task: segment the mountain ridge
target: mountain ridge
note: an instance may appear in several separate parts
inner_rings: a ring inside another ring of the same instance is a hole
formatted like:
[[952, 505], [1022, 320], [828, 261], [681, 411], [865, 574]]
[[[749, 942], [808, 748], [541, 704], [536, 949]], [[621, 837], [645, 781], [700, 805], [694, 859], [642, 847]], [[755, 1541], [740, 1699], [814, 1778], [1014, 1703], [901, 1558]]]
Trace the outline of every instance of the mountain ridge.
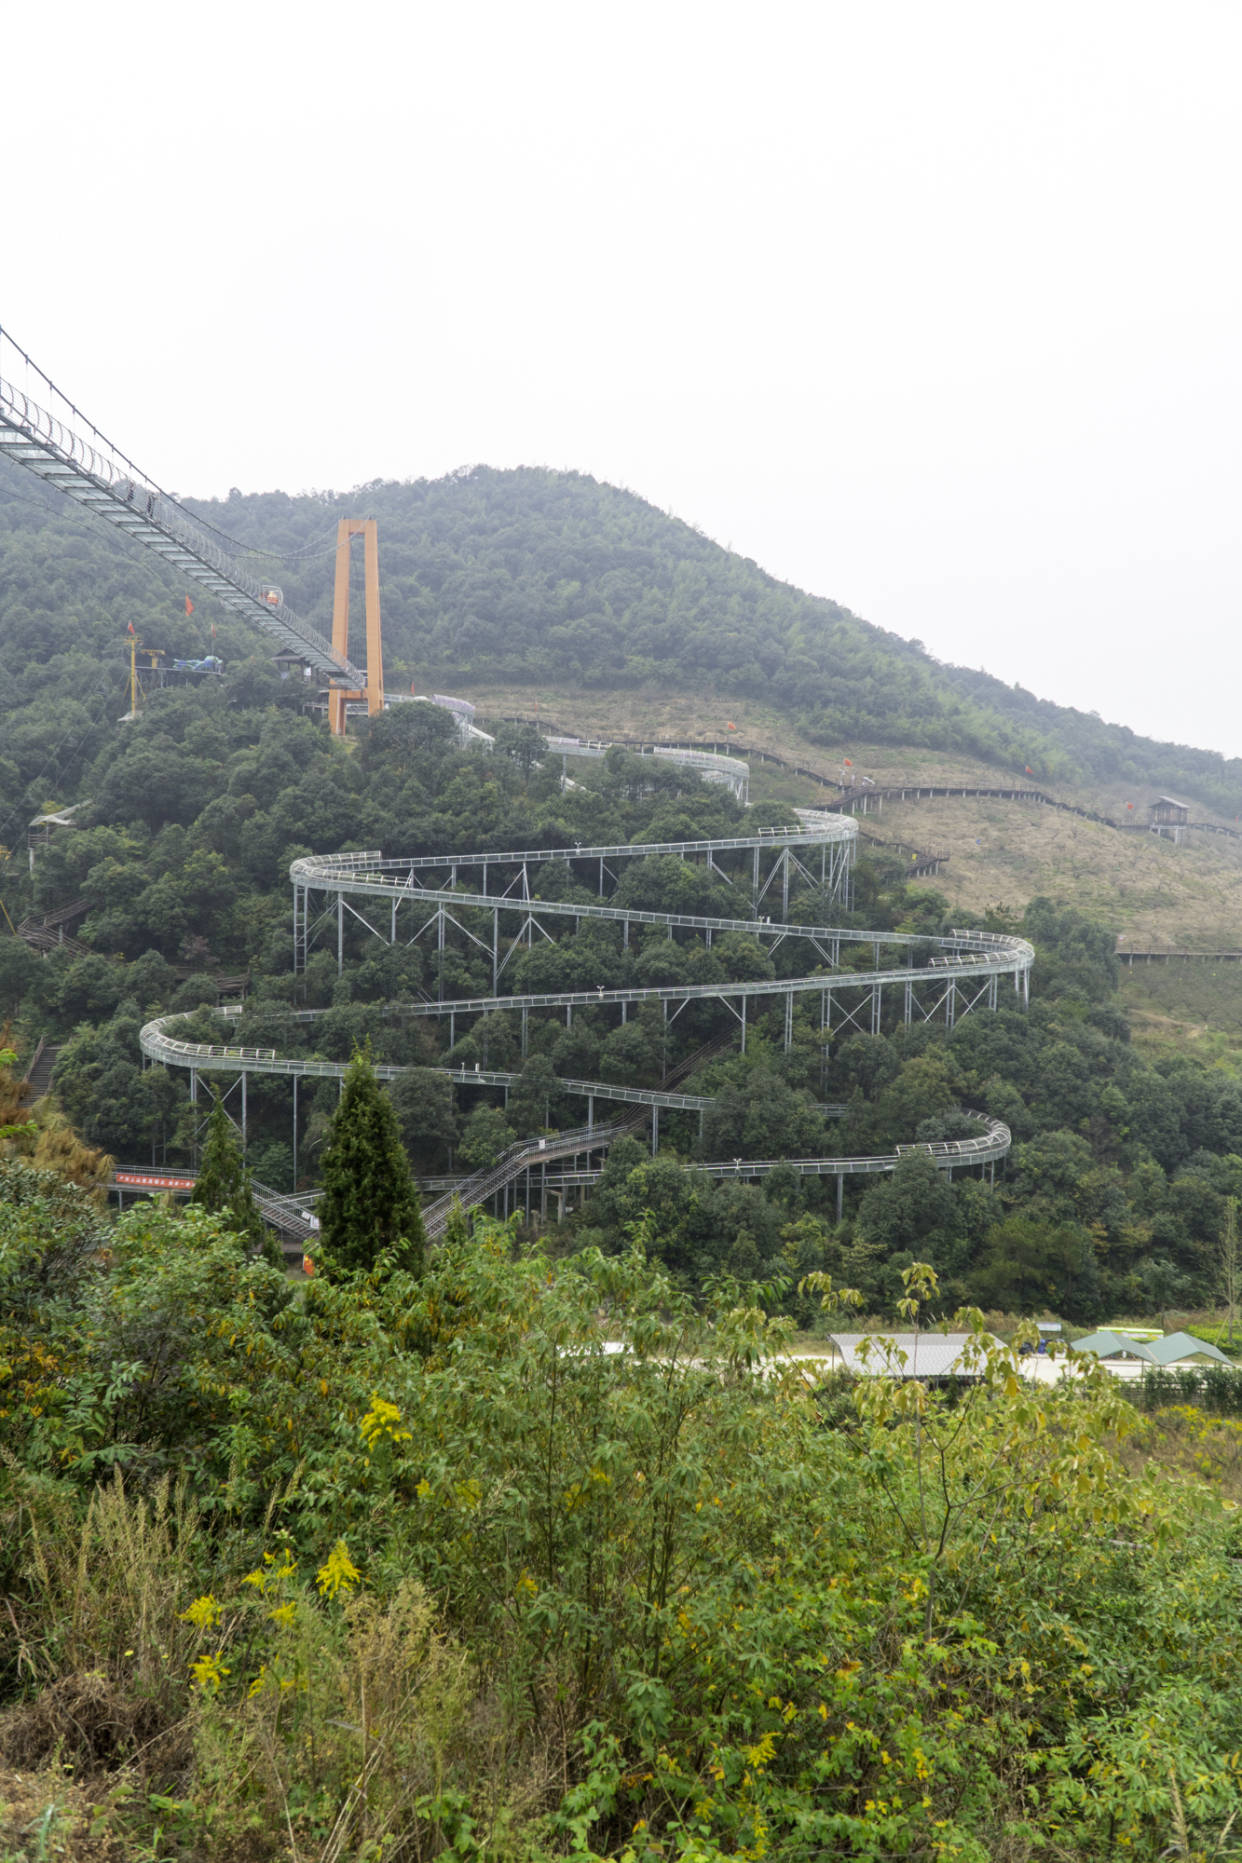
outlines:
[[[1242, 759], [1154, 740], [968, 668], [951, 666], [830, 599], [806, 594], [630, 492], [571, 471], [473, 466], [437, 480], [373, 481], [347, 492], [229, 494], [224, 500], [184, 500], [185, 507], [232, 537], [262, 577], [279, 582], [292, 606], [328, 631], [336, 523], [341, 515], [373, 515], [379, 520], [386, 672], [390, 686], [449, 689], [547, 683], [601, 693], [686, 692], [754, 702], [785, 713], [809, 743], [833, 748], [851, 740], [962, 754], [1005, 773], [1047, 783], [1170, 790], [1232, 819], [1242, 812]], [[268, 657], [261, 638], [202, 598], [187, 618], [180, 585], [170, 571], [10, 465], [0, 461], [0, 640], [10, 678], [0, 713], [79, 703], [85, 691], [120, 680], [128, 622], [174, 653], [206, 653], [210, 622], [219, 623], [213, 647], [231, 662]]]
[[[1057, 782], [1086, 778], [1181, 787], [1231, 816], [1242, 807], [1242, 760], [1155, 740], [973, 669], [941, 662], [921, 645], [868, 622], [834, 599], [806, 594], [635, 494], [571, 471], [473, 466], [439, 480], [372, 481], [346, 494], [257, 494], [189, 504], [190, 509], [252, 546], [283, 538], [303, 548], [310, 528], [364, 507], [379, 520], [387, 656], [436, 681], [538, 682], [624, 689], [707, 683], [717, 692], [776, 702], [797, 717], [812, 741], [830, 745], [848, 738], [966, 751], [997, 768]], [[307, 579], [305, 559], [284, 569], [297, 606], [328, 625], [328, 578]]]

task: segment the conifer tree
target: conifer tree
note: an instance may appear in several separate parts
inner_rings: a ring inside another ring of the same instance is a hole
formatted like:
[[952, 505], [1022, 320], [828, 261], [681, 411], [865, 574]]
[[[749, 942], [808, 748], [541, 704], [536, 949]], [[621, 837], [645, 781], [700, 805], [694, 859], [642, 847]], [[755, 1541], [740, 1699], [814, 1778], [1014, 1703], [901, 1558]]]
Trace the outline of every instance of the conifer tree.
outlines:
[[260, 1254], [278, 1264], [281, 1258], [276, 1244], [266, 1228], [254, 1199], [236, 1131], [225, 1110], [219, 1093], [213, 1089], [213, 1105], [208, 1119], [206, 1139], [191, 1201], [210, 1211], [221, 1214], [240, 1238], [247, 1254]]
[[417, 1275], [422, 1271], [425, 1237], [418, 1194], [400, 1137], [395, 1113], [376, 1076], [368, 1051], [356, 1051], [346, 1072], [342, 1096], [331, 1123], [321, 1169], [323, 1193], [318, 1205], [321, 1230], [319, 1249], [327, 1270], [348, 1273], [371, 1270], [381, 1253], [391, 1250], [400, 1266]]

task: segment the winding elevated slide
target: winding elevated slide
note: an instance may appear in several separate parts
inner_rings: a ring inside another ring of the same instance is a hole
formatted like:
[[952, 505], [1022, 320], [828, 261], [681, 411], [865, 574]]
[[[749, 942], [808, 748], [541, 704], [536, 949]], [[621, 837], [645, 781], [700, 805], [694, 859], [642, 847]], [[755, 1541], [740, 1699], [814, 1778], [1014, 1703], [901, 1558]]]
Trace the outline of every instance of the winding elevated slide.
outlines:
[[[307, 857], [292, 864], [295, 970], [303, 971], [315, 942], [330, 937], [343, 973], [347, 933], [395, 946], [420, 942], [472, 952], [491, 966], [491, 991], [468, 997], [425, 996], [383, 1008], [383, 1015], [444, 1023], [450, 1059], [436, 1070], [459, 1085], [510, 1092], [521, 1076], [509, 1069], [451, 1064], [451, 1049], [482, 1017], [501, 1012], [517, 1021], [522, 1056], [529, 1052], [532, 1019], [556, 1018], [572, 1029], [575, 1013], [618, 1027], [644, 1009], [658, 1011], [667, 1036], [681, 1016], [702, 1006], [726, 1013], [741, 1052], [759, 1016], [787, 1053], [808, 1029], [824, 1055], [833, 1039], [855, 1032], [876, 1034], [900, 1022], [941, 1021], [951, 1027], [964, 1013], [998, 1006], [1002, 984], [1025, 1006], [1034, 948], [1023, 938], [969, 929], [934, 937], [807, 922], [791, 915], [791, 893], [818, 907], [848, 908], [857, 828], [851, 817], [806, 809], [787, 827], [700, 841], [569, 846], [386, 859], [376, 850]], [[658, 1148], [660, 1111], [697, 1115], [700, 1128], [713, 1099], [678, 1090], [668, 1077], [657, 1089], [561, 1077], [558, 1092], [586, 1103], [585, 1125], [522, 1142], [488, 1169], [449, 1187], [425, 1208], [429, 1236], [442, 1233], [455, 1195], [469, 1208], [493, 1199], [500, 1210], [554, 1197], [561, 1207], [599, 1176], [608, 1147], [640, 1117]], [[769, 956], [796, 944], [810, 961], [794, 975], [719, 976], [707, 981], [506, 994], [501, 985], [517, 953], [598, 920], [619, 928], [622, 952], [643, 928], [701, 939], [708, 951], [723, 935], [745, 933]], [[201, 1074], [227, 1075], [240, 1087], [242, 1130], [246, 1127], [248, 1081], [255, 1076], [291, 1079], [296, 1155], [299, 1082], [344, 1077], [346, 1063], [228, 1042], [186, 1042], [170, 1032], [182, 1018], [167, 1015], [145, 1025], [139, 1038], [147, 1061], [189, 1071], [192, 1099]], [[971, 1139], [905, 1146], [882, 1156], [715, 1160], [693, 1167], [719, 1178], [760, 1179], [777, 1169], [836, 1178], [839, 1211], [846, 1177], [891, 1171], [910, 1152], [921, 1152], [946, 1173], [973, 1166], [991, 1169], [1010, 1149], [1010, 1133], [1001, 1121], [976, 1114], [982, 1132]], [[661, 858], [698, 866], [749, 895], [750, 917], [654, 911], [630, 903], [629, 864]], [[596, 1102], [630, 1105], [630, 1119], [597, 1124]], [[595, 890], [595, 899], [541, 897], [546, 892]], [[386, 1080], [414, 1070], [381, 1062], [375, 1072]], [[326, 1011], [304, 1010], [295, 1019], [311, 1028]], [[215, 1011], [224, 1024], [240, 1011]]]
[[[433, 937], [439, 950], [458, 943], [491, 957], [491, 994], [389, 1005], [386, 1014], [447, 1019], [450, 1050], [460, 1029], [498, 1010], [519, 1016], [525, 1056], [531, 1016], [562, 1016], [570, 1027], [576, 1009], [625, 1022], [633, 1010], [656, 1007], [667, 1029], [696, 1004], [714, 1004], [729, 1015], [743, 1051], [755, 1016], [783, 1010], [784, 1049], [810, 1017], [822, 1049], [849, 1029], [879, 1034], [887, 1021], [945, 1020], [997, 1003], [1002, 980], [1027, 1001], [1033, 948], [1022, 939], [969, 930], [931, 938], [804, 923], [790, 917], [791, 887], [809, 890], [818, 908], [847, 908], [858, 827], [849, 815], [799, 810], [796, 825], [757, 834], [693, 842], [474, 852], [396, 860], [371, 852], [307, 858], [293, 865], [295, 969], [303, 969], [312, 943], [335, 920], [338, 970], [344, 965], [346, 919], [389, 944]], [[338, 540], [337, 601], [331, 642], [235, 560], [233, 542], [197, 518], [134, 465], [0, 328], [0, 452], [147, 548], [326, 677], [335, 724], [343, 729], [345, 701], [366, 687], [370, 710], [382, 701], [377, 629], [369, 675], [343, 651], [341, 573], [349, 538]], [[792, 940], [808, 948], [809, 968], [800, 975], [546, 993], [503, 994], [501, 981], [517, 950], [596, 919], [620, 925], [623, 949], [638, 926], [703, 938], [744, 931], [773, 954]], [[628, 1103], [650, 1121], [653, 1150], [658, 1144], [660, 1110], [705, 1113], [707, 1097], [594, 1081], [561, 1080], [560, 1092], [586, 1100], [586, 1126], [521, 1144], [488, 1171], [455, 1187], [465, 1204], [502, 1199], [524, 1180], [527, 1208], [537, 1173], [541, 1203], [597, 1178], [606, 1148], [630, 1123], [595, 1124], [595, 1101]], [[189, 1070], [192, 1098], [202, 1072], [231, 1074], [240, 1086], [244, 1136], [248, 1079], [255, 1075], [291, 1078], [296, 1162], [298, 1082], [308, 1077], [344, 1077], [344, 1064], [227, 1043], [185, 1043], [168, 1034], [170, 1016], [141, 1030], [143, 1055], [151, 1062]], [[749, 879], [750, 917], [639, 910], [617, 892], [619, 867], [654, 855], [701, 863], [736, 886]], [[836, 1177], [839, 1210], [846, 1176], [892, 1170], [906, 1150], [924, 1151], [946, 1173], [971, 1164], [991, 1169], [1010, 1147], [1008, 1128], [981, 1116], [979, 1138], [910, 1148], [882, 1157], [715, 1161], [696, 1166], [712, 1175], [757, 1179], [778, 1168]], [[701, 747], [660, 746], [648, 753], [677, 759], [745, 799], [748, 770], [743, 760]], [[596, 902], [540, 899], [536, 879], [554, 863], [597, 886]], [[509, 1071], [443, 1067], [450, 1079], [508, 1091], [519, 1077]], [[607, 745], [560, 738], [549, 749], [563, 758], [604, 755]], [[453, 1192], [426, 1208], [429, 1234], [442, 1232]], [[405, 1070], [380, 1066], [381, 1077]]]

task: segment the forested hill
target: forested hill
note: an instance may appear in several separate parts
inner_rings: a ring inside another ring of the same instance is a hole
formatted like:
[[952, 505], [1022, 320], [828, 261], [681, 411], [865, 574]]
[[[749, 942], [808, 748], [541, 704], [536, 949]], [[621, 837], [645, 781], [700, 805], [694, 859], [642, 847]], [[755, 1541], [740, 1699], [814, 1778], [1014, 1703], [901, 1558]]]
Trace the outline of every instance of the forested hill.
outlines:
[[477, 466], [436, 481], [375, 482], [346, 495], [241, 495], [193, 508], [252, 547], [308, 552], [278, 568], [293, 604], [327, 622], [330, 586], [322, 555], [339, 515], [373, 515], [379, 520], [386, 651], [418, 672], [420, 689], [433, 682], [469, 691], [471, 680], [704, 688], [764, 699], [792, 713], [813, 738], [836, 747], [852, 739], [961, 751], [1020, 774], [1028, 764], [1041, 780], [1123, 781], [1188, 791], [1232, 816], [1242, 805], [1242, 761], [1143, 739], [1126, 728], [1047, 702], [975, 670], [942, 665], [914, 643], [871, 625], [835, 602], [807, 596], [637, 496], [578, 474], [530, 468], [506, 471]]
[[[874, 627], [835, 603], [799, 592], [636, 496], [575, 473], [476, 467], [436, 481], [374, 482], [348, 493], [257, 494], [189, 505], [252, 552], [254, 572], [279, 583], [295, 608], [329, 629], [335, 524], [342, 514], [378, 518], [388, 683], [462, 691], [497, 682], [706, 691], [763, 700], [787, 712], [811, 738], [835, 749], [854, 741], [953, 750], [1019, 776], [1027, 765], [1041, 782], [1124, 783], [1182, 792], [1229, 816], [1242, 812], [1242, 761], [1150, 740], [971, 670], [942, 665], [916, 644]], [[175, 653], [206, 652], [213, 605], [204, 597], [187, 619], [180, 587], [159, 564], [15, 468], [0, 461], [0, 648], [9, 685], [0, 705], [21, 732], [44, 736], [37, 709], [50, 708], [59, 723], [98, 686], [115, 686], [123, 667], [128, 620]], [[247, 630], [220, 617], [218, 649], [231, 664], [266, 647]]]

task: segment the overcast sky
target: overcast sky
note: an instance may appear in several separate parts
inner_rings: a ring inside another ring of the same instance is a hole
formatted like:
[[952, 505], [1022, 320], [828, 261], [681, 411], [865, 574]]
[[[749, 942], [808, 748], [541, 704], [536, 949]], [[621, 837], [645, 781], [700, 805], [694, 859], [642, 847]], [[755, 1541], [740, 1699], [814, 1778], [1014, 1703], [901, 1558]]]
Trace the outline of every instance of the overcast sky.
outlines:
[[185, 495], [352, 486], [373, 478], [435, 476], [466, 462], [572, 467], [629, 487], [787, 579], [955, 660], [1155, 734], [1242, 754], [1238, 685], [1242, 278], [1238, 217], [1242, 11], [1233, 0], [1042, 0], [1039, 6], [947, 0], [712, 0], [515, 0], [343, 8], [304, 3], [110, 8], [70, 3], [6, 9], [6, 249], [0, 323], [148, 474]]

